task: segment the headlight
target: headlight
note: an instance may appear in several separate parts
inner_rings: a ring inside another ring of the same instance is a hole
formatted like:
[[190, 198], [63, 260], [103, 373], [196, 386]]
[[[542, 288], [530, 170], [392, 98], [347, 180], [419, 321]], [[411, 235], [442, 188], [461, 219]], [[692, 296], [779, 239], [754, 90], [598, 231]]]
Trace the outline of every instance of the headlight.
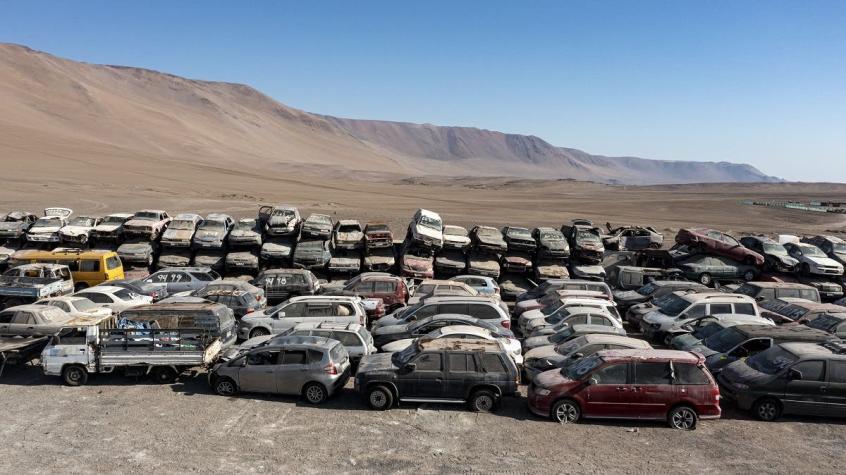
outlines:
[[552, 392], [548, 389], [544, 388], [538, 388], [535, 390], [535, 394], [539, 396], [547, 396]]

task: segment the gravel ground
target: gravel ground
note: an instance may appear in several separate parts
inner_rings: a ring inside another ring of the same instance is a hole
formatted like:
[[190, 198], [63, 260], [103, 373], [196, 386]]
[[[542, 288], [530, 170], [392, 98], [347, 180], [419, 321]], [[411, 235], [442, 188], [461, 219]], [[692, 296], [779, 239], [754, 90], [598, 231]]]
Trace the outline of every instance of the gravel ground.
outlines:
[[152, 469], [165, 472], [286, 472], [311, 473], [368, 472], [430, 473], [456, 472], [519, 473], [581, 473], [599, 471], [606, 473], [668, 472], [685, 473], [834, 473], [842, 471], [846, 426], [839, 421], [786, 419], [776, 423], [761, 423], [727, 407], [722, 420], [702, 422], [696, 432], [680, 432], [654, 422], [603, 421], [564, 426], [531, 416], [522, 398], [508, 399], [496, 414], [474, 414], [461, 407], [407, 404], [386, 412], [369, 411], [350, 387], [322, 407], [313, 407], [295, 398], [246, 395], [228, 398], [212, 394], [202, 373], [187, 375], [174, 385], [160, 385], [113, 376], [93, 377], [88, 386], [73, 388], [61, 385], [59, 379], [43, 376], [37, 366], [10, 367], [0, 381], [0, 405], [6, 410], [0, 430], [0, 473], [39, 473], [148, 472]]

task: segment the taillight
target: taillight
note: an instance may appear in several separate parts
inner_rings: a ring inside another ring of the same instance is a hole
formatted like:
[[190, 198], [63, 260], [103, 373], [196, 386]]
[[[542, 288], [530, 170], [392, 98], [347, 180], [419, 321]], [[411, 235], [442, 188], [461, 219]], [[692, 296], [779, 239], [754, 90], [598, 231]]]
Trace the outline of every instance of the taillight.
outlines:
[[502, 322], [502, 326], [507, 329], [510, 329], [511, 327], [511, 322], [510, 320], [506, 320]]
[[330, 363], [330, 364], [326, 366], [323, 368], [326, 373], [330, 375], [337, 375], [338, 373], [338, 368], [334, 363]]

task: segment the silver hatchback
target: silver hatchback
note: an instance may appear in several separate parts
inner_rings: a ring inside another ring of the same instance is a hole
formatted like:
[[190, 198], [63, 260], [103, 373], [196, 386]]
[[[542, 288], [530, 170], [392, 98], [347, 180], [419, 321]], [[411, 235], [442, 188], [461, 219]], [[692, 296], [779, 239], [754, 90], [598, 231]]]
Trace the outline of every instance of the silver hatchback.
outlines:
[[320, 404], [344, 387], [351, 373], [349, 354], [339, 341], [322, 337], [310, 336], [287, 336], [275, 338], [268, 344], [245, 351], [232, 359], [215, 365], [209, 373], [209, 384], [219, 395], [229, 396], [242, 392], [267, 393], [291, 395], [300, 395], [309, 403]]

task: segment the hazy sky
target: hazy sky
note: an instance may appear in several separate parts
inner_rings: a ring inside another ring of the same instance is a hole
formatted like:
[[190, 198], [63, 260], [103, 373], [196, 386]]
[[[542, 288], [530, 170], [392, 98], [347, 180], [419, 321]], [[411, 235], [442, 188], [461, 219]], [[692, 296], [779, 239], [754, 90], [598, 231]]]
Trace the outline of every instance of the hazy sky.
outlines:
[[659, 159], [749, 162], [769, 174], [796, 180], [846, 181], [846, 1], [535, 1], [307, 2], [216, 2], [206, 1], [80, 2], [0, 1], [0, 41], [19, 43], [61, 56], [89, 62], [141, 66], [195, 78], [246, 83], [293, 107], [337, 116], [471, 126], [539, 136], [553, 144], [605, 155], [630, 155]]

